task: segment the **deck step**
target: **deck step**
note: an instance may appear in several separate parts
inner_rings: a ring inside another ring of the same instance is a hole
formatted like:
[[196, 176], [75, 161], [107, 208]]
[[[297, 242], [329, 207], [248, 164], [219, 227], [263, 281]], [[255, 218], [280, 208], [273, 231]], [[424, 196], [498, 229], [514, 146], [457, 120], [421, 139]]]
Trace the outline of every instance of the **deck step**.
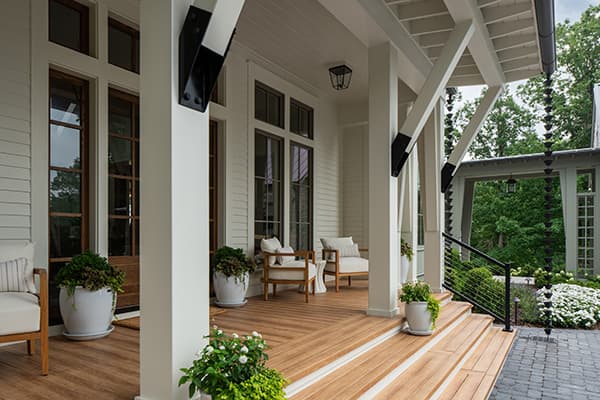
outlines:
[[396, 334], [378, 343], [366, 352], [334, 368], [317, 371], [318, 379], [306, 385], [301, 382], [294, 382], [287, 388], [288, 397], [294, 400], [337, 398], [350, 399], [357, 398], [374, 386], [390, 372], [400, 365], [407, 365], [415, 361], [421, 352], [441, 337], [448, 333], [447, 329], [461, 323], [466, 318], [470, 316], [471, 304], [459, 302], [451, 302], [442, 308], [434, 335], [427, 337], [414, 336], [403, 333]]
[[503, 332], [502, 327], [494, 326], [467, 360], [463, 366], [448, 384], [439, 398], [441, 400], [483, 400], [487, 399], [493, 387], [509, 351], [516, 336], [514, 332]]
[[426, 399], [431, 399], [447, 378], [476, 345], [485, 337], [493, 321], [488, 315], [472, 314], [457, 326], [452, 329], [447, 335], [424, 354], [406, 370], [396, 369], [363, 395], [361, 398], [368, 399], [409, 399], [413, 400]]

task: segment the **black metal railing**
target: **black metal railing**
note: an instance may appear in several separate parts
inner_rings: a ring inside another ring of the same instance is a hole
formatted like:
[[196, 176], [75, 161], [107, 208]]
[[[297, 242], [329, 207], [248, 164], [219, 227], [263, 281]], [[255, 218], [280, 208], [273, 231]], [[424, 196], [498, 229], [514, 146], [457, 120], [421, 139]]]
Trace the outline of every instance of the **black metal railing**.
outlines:
[[445, 268], [444, 287], [455, 294], [455, 299], [468, 301], [474, 305], [475, 310], [488, 314], [504, 324], [504, 331], [512, 331], [511, 322], [511, 292], [510, 265], [502, 262], [463, 242], [443, 232], [445, 244], [444, 264]]

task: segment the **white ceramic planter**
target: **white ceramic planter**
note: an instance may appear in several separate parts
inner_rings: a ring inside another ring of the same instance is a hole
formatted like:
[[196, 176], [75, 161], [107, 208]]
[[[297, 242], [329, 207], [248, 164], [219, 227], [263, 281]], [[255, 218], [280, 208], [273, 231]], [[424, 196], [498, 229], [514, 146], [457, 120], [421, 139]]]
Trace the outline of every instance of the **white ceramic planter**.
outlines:
[[196, 393], [192, 398], [192, 400], [211, 400], [212, 398], [212, 396], [200, 391], [196, 391]]
[[432, 325], [433, 325], [430, 312], [427, 309], [427, 302], [412, 302], [405, 304], [405, 314], [409, 327], [409, 333], [416, 335], [420, 335], [424, 336], [433, 334]]
[[402, 285], [406, 283], [407, 282], [409, 267], [410, 264], [407, 256], [403, 255], [401, 257], [401, 265], [399, 277], [400, 277], [400, 282], [398, 282]]
[[249, 278], [249, 273], [246, 273], [243, 278], [237, 281], [235, 277], [228, 277], [220, 272], [215, 272], [213, 278], [214, 288], [217, 299], [216, 304], [223, 307], [239, 307], [246, 304], [245, 296], [248, 288]]
[[105, 288], [95, 291], [91, 291], [78, 286], [72, 296], [69, 296], [67, 288], [60, 288], [59, 301], [60, 310], [65, 329], [64, 335], [68, 338], [76, 340], [89, 340], [103, 337], [109, 334], [112, 330], [111, 322], [113, 317], [113, 293], [109, 288]]

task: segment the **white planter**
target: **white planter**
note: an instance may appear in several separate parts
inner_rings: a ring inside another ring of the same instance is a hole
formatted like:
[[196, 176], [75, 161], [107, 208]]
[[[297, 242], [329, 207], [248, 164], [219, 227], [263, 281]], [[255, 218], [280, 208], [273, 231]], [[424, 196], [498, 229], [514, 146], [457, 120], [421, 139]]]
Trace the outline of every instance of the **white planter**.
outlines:
[[113, 317], [113, 293], [111, 289], [105, 288], [95, 291], [91, 291], [78, 286], [72, 296], [69, 296], [67, 288], [61, 287], [59, 297], [59, 306], [65, 329], [64, 335], [68, 338], [76, 340], [89, 340], [103, 337], [109, 334], [112, 330], [111, 322]]
[[212, 396], [200, 391], [196, 391], [196, 393], [192, 398], [192, 400], [211, 400], [212, 398]]
[[398, 282], [402, 285], [406, 283], [407, 281], [409, 268], [410, 264], [407, 256], [402, 254], [401, 259], [401, 263], [400, 274], [399, 273], [400, 282]]
[[215, 272], [213, 278], [214, 288], [217, 299], [216, 304], [223, 307], [238, 307], [244, 305], [246, 302], [245, 298], [248, 287], [249, 279], [249, 273], [246, 273], [242, 279], [236, 280], [234, 276], [228, 277], [220, 272]]
[[432, 324], [433, 325], [430, 312], [427, 309], [427, 302], [412, 302], [405, 304], [405, 314], [409, 327], [409, 333], [416, 335], [422, 335], [424, 336], [433, 334]]

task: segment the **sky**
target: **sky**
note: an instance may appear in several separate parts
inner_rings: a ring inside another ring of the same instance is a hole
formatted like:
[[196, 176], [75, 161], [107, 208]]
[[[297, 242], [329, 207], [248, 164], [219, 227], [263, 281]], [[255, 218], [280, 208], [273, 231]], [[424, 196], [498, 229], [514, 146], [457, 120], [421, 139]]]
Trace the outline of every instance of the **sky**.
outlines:
[[[600, 4], [600, 0], [554, 0], [555, 6], [555, 15], [556, 23], [563, 22], [568, 19], [570, 21], [574, 21], [578, 20], [583, 11], [591, 5], [596, 5]], [[460, 102], [456, 102], [458, 107], [467, 100], [471, 100], [480, 95], [481, 91], [484, 86], [476, 86], [462, 87], [458, 89], [463, 94], [463, 100]], [[520, 82], [511, 83], [511, 88], [516, 87]]]

